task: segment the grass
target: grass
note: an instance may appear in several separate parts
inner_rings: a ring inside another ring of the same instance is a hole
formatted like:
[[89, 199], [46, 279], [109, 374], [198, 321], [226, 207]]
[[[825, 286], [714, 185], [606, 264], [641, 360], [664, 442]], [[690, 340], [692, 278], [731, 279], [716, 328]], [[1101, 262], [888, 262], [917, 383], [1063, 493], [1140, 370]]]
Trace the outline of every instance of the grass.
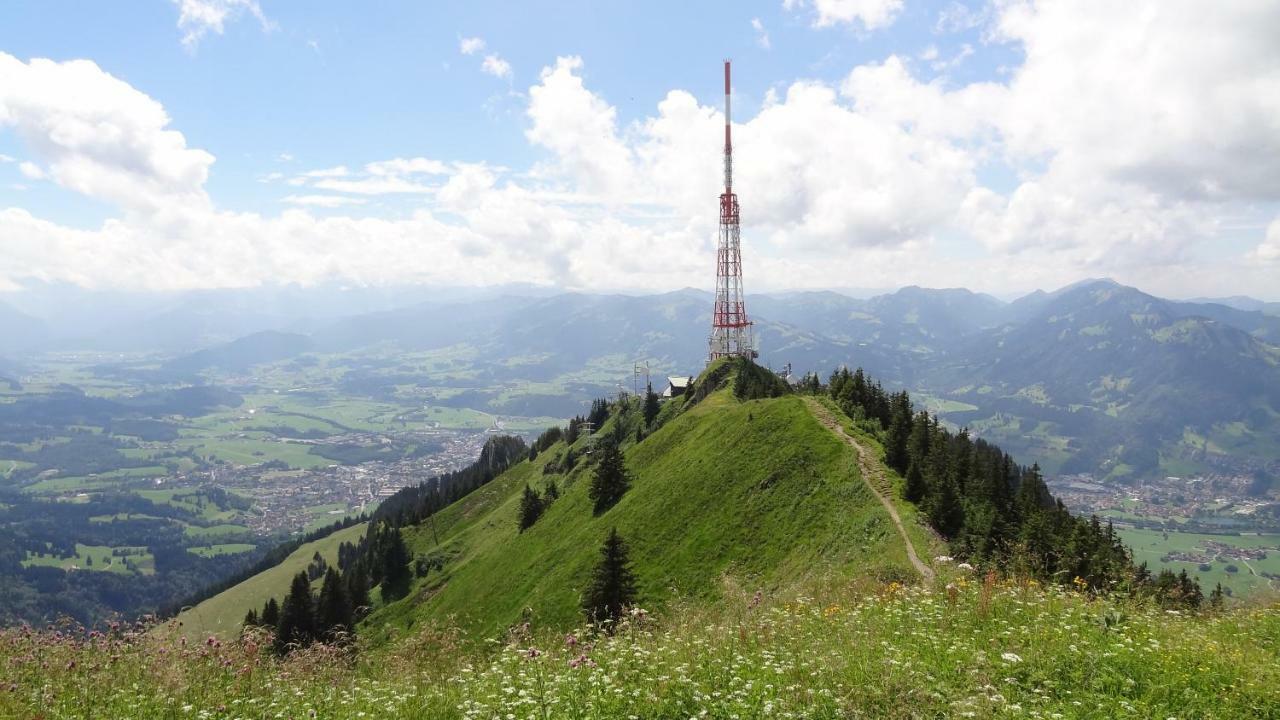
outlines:
[[547, 627], [569, 628], [579, 620], [579, 597], [604, 535], [614, 526], [630, 544], [644, 603], [659, 608], [684, 599], [712, 600], [719, 596], [719, 578], [729, 573], [772, 588], [813, 575], [869, 569], [885, 577], [912, 578], [901, 542], [886, 513], [860, 480], [852, 450], [815, 420], [800, 397], [740, 403], [721, 390], [626, 451], [633, 486], [617, 505], [597, 517], [586, 494], [591, 470], [585, 461], [568, 477], [554, 476], [563, 494], [530, 530], [518, 534], [515, 520], [519, 495], [527, 482], [540, 491], [548, 480], [542, 466], [563, 452], [563, 445], [554, 446], [533, 463], [523, 462], [497, 480], [441, 513], [434, 521], [406, 531], [408, 541], [418, 554], [435, 554], [447, 560], [443, 571], [429, 574], [409, 598], [376, 612], [372, 622], [381, 638], [401, 634], [418, 623], [454, 618], [461, 627], [484, 635], [528, 619]]
[[100, 635], [0, 630], [0, 664], [6, 668], [6, 689], [0, 693], [0, 716], [66, 718], [133, 717], [277, 717], [470, 719], [475, 718], [944, 718], [1265, 718], [1280, 711], [1279, 607], [1254, 607], [1203, 616], [1173, 614], [1120, 599], [1093, 599], [1062, 590], [953, 574], [946, 589], [906, 588], [865, 578], [807, 586], [807, 592], [757, 593], [726, 579], [716, 604], [676, 604], [664, 616], [632, 615], [609, 637], [589, 632], [512, 634], [487, 643], [471, 643], [450, 625], [424, 625], [389, 652], [364, 652], [355, 658], [323, 646], [276, 661], [259, 635], [228, 643], [180, 643], [181, 629], [144, 632], [131, 628]]
[[[145, 547], [118, 547], [95, 545], [76, 543], [76, 556], [63, 558], [48, 554], [29, 554], [22, 562], [23, 567], [55, 567], [65, 570], [114, 572], [121, 574], [132, 574], [136, 571], [126, 566], [126, 561], [132, 564], [139, 574], [153, 574], [155, 570], [155, 558]], [[116, 550], [130, 551], [128, 556], [116, 556], [112, 554]]]
[[[1219, 535], [1125, 528], [1117, 528], [1117, 532], [1133, 551], [1135, 562], [1146, 562], [1153, 571], [1167, 569], [1178, 572], [1184, 569], [1191, 575], [1197, 577], [1206, 593], [1219, 583], [1237, 596], [1245, 596], [1267, 591], [1280, 590], [1280, 582], [1272, 582], [1259, 575], [1265, 573], [1280, 575], [1280, 536], [1261, 536]], [[1278, 548], [1268, 552], [1267, 558], [1262, 560], [1221, 559], [1210, 563], [1210, 571], [1199, 570], [1199, 563], [1161, 560], [1163, 556], [1173, 551], [1202, 552], [1204, 543], [1211, 541], [1246, 548]], [[1228, 565], [1235, 565], [1239, 570], [1233, 573], [1225, 571]]]
[[253, 550], [256, 546], [252, 544], [244, 543], [230, 543], [226, 544], [219, 544], [197, 547], [189, 547], [188, 551], [199, 556], [209, 558], [225, 555], [232, 555], [244, 553]]
[[303, 545], [292, 553], [280, 564], [186, 610], [178, 615], [182, 636], [194, 640], [214, 635], [224, 638], [233, 638], [239, 632], [244, 616], [249, 609], [260, 609], [267, 599], [274, 597], [281, 601], [288, 590], [291, 578], [298, 572], [306, 568], [317, 551], [328, 561], [336, 566], [338, 547], [343, 541], [356, 543], [363, 534], [366, 525], [360, 524], [338, 531], [325, 538]]

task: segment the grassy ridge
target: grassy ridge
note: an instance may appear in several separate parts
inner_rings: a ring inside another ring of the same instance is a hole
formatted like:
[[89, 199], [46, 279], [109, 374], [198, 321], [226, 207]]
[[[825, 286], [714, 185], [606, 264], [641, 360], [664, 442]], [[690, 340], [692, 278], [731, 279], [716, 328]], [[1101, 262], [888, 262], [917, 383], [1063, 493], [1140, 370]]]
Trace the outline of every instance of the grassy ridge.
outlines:
[[292, 577], [307, 567], [317, 551], [330, 564], [336, 566], [338, 546], [343, 542], [357, 543], [365, 531], [366, 524], [362, 523], [333, 533], [324, 538], [302, 545], [279, 564], [240, 583], [184, 611], [177, 616], [181, 634], [188, 639], [201, 640], [211, 635], [226, 639], [233, 638], [239, 633], [246, 612], [250, 609], [260, 610], [265, 602], [272, 597], [282, 600], [288, 590]]
[[[429, 521], [407, 533], [415, 552], [446, 558], [444, 571], [430, 574], [406, 599], [375, 613], [366, 625], [384, 638], [424, 620], [450, 620], [480, 635], [492, 635], [526, 618], [538, 625], [566, 628], [580, 622], [579, 597], [606, 531], [615, 525], [628, 542], [645, 604], [660, 608], [678, 598], [711, 599], [719, 596], [722, 575], [728, 574], [762, 587], [775, 587], [816, 575], [874, 574], [885, 578], [912, 579], [901, 543], [886, 514], [861, 481], [851, 450], [820, 425], [797, 397], [737, 402], [729, 388], [716, 392], [625, 452], [633, 478], [632, 488], [616, 506], [596, 517], [587, 494], [591, 467], [584, 461], [567, 477], [543, 475], [542, 466], [557, 459], [564, 448], [559, 444], [437, 515], [434, 530]], [[563, 493], [531, 530], [516, 532], [517, 502], [526, 482], [539, 491], [554, 476]]]

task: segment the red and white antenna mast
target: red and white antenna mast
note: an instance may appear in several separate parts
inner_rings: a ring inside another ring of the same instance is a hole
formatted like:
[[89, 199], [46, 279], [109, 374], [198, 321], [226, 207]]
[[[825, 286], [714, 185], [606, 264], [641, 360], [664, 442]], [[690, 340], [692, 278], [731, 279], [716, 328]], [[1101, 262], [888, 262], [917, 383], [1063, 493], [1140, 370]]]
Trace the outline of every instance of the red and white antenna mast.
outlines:
[[738, 199], [732, 188], [732, 155], [730, 97], [730, 63], [727, 59], [724, 64], [725, 96], [724, 171], [724, 191], [720, 197], [720, 216], [717, 260], [716, 293], [709, 347], [708, 362], [724, 357], [743, 357], [754, 359], [758, 354], [755, 348], [752, 327], [746, 312], [743, 292]]

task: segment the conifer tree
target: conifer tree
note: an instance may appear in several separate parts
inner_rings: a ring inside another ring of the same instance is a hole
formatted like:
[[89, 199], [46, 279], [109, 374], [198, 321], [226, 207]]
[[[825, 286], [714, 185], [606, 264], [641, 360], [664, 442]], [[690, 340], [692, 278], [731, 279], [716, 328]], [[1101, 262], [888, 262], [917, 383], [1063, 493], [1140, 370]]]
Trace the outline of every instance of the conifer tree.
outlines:
[[300, 571], [293, 579], [289, 593], [280, 609], [280, 618], [275, 641], [276, 651], [280, 654], [286, 654], [291, 648], [309, 645], [316, 637], [315, 609], [309, 579], [306, 571]]
[[518, 518], [519, 530], [522, 532], [535, 524], [544, 510], [542, 498], [526, 484], [519, 508]]
[[636, 579], [630, 567], [627, 545], [617, 532], [616, 528], [612, 528], [600, 550], [600, 557], [584, 594], [582, 607], [588, 620], [594, 622], [616, 621], [627, 607], [635, 603], [637, 592]]
[[262, 611], [259, 616], [259, 621], [262, 626], [268, 627], [274, 629], [278, 626], [280, 618], [280, 608], [276, 598], [270, 598], [265, 603]]
[[399, 529], [384, 525], [383, 553], [381, 560], [381, 581], [380, 594], [385, 604], [405, 596], [408, 592], [412, 578], [412, 573], [409, 565], [411, 558]]
[[891, 396], [891, 416], [885, 448], [886, 452], [886, 464], [899, 473], [907, 472], [910, 463], [909, 442], [912, 429], [912, 416], [909, 395], [904, 391]]
[[551, 479], [547, 484], [544, 495], [545, 499], [545, 505], [549, 505], [557, 499], [559, 498], [559, 491], [558, 486], [555, 480]]
[[646, 387], [643, 415], [645, 426], [652, 426], [659, 412], [659, 396], [654, 392], [651, 382]]
[[356, 562], [344, 576], [347, 593], [353, 612], [353, 618], [359, 618], [369, 611], [371, 604], [371, 599], [369, 595], [369, 578], [363, 562]]
[[354, 629], [354, 618], [352, 605], [343, 582], [335, 569], [330, 568], [326, 571], [316, 608], [318, 635], [328, 641], [334, 641], [341, 633], [352, 634]]
[[952, 538], [959, 533], [963, 525], [963, 509], [953, 481], [949, 478], [943, 477], [938, 480], [926, 502], [926, 509], [932, 526], [945, 537]]
[[243, 627], [255, 627], [259, 625], [258, 615], [256, 610], [251, 608], [247, 613], [242, 623]]
[[905, 499], [913, 503], [918, 503], [924, 498], [927, 488], [923, 474], [920, 468], [921, 462], [911, 462], [907, 470], [903, 494]]
[[589, 498], [594, 502], [594, 513], [599, 514], [616, 504], [630, 487], [630, 480], [623, 456], [617, 445], [613, 443], [605, 443], [600, 450], [600, 458], [588, 489]]

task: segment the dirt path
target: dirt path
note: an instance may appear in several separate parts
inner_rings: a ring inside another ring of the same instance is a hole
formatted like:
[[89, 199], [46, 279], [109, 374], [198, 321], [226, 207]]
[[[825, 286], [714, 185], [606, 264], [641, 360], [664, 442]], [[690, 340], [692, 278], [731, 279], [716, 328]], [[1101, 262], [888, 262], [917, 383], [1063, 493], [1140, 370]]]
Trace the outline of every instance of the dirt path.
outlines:
[[886, 495], [890, 488], [888, 480], [884, 475], [877, 459], [865, 448], [846, 432], [842, 426], [827, 408], [812, 398], [804, 398], [811, 412], [819, 422], [850, 445], [856, 452], [861, 476], [868, 489], [875, 495], [890, 516], [902, 539], [910, 562], [927, 583], [934, 581], [935, 572], [919, 558], [911, 541], [907, 534], [896, 508]]

